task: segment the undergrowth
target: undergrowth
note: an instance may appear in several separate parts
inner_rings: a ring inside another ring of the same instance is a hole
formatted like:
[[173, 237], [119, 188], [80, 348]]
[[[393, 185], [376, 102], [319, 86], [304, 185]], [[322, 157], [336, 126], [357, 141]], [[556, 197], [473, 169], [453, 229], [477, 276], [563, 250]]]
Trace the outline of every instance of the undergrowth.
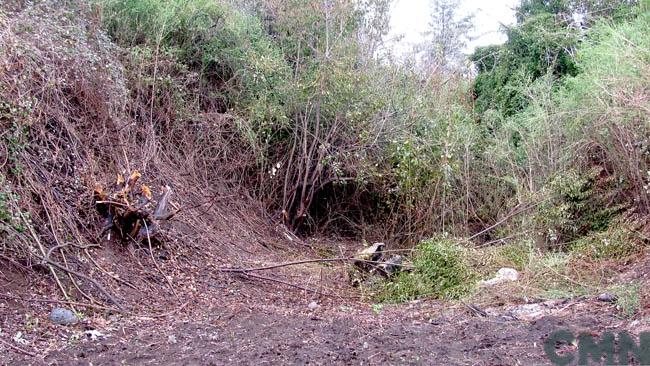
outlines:
[[416, 246], [412, 261], [412, 271], [400, 273], [397, 277], [384, 284], [377, 297], [379, 301], [398, 302], [413, 300], [425, 297], [429, 297], [452, 300], [461, 298], [469, 293], [473, 287], [476, 276], [474, 269], [470, 267], [467, 249], [459, 245], [455, 239], [437, 238], [424, 241]]

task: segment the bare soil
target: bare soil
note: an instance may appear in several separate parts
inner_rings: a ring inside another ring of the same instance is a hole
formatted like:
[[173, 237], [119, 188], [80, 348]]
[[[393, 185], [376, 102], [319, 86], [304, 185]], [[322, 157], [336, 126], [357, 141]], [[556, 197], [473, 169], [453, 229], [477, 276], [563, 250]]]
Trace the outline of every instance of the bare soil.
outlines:
[[[137, 270], [123, 271], [119, 276], [138, 285], [138, 280], [154, 282], [157, 293], [149, 291], [143, 296], [130, 289], [130, 314], [117, 314], [111, 311], [85, 310], [83, 320], [75, 326], [67, 327], [52, 324], [46, 317], [55, 303], [46, 302], [57, 297], [56, 289], [47, 276], [36, 278], [21, 271], [19, 267], [3, 261], [0, 277], [0, 365], [206, 365], [247, 364], [348, 365], [517, 365], [550, 364], [542, 345], [550, 333], [562, 329], [599, 334], [605, 331], [628, 331], [637, 334], [647, 323], [619, 318], [614, 305], [591, 298], [578, 298], [555, 302], [550, 311], [534, 319], [518, 319], [509, 315], [507, 304], [490, 308], [488, 317], [477, 315], [464, 304], [428, 300], [396, 305], [377, 305], [359, 300], [355, 290], [347, 285], [344, 266], [307, 266], [286, 268], [272, 274], [286, 280], [336, 296], [325, 296], [287, 286], [283, 284], [218, 272], [211, 265], [194, 267], [191, 257], [173, 273], [174, 266], [162, 264], [174, 284], [176, 296], [168, 289], [165, 282], [152, 273], [136, 276]], [[127, 261], [104, 247], [105, 254], [96, 256], [112, 261]], [[319, 305], [314, 309], [307, 306], [313, 300]], [[636, 278], [645, 278], [645, 274], [637, 273]], [[575, 351], [575, 347], [568, 345], [568, 351]], [[138, 307], [138, 300], [147, 304]]]

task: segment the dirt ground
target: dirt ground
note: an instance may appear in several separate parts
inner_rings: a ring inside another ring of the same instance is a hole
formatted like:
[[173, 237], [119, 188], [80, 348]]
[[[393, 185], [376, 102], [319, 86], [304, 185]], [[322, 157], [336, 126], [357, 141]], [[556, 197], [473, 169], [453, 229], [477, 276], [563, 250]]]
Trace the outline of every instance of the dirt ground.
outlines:
[[[169, 274], [167, 282], [144, 265], [138, 274], [128, 257], [107, 249], [95, 256], [102, 266], [121, 262], [110, 269], [143, 291], [141, 293], [119, 283], [111, 290], [130, 300], [128, 315], [108, 310], [77, 309], [85, 315], [79, 324], [67, 327], [54, 324], [48, 320], [49, 311], [55, 306], [60, 306], [56, 289], [47, 276], [34, 276], [7, 262], [0, 262], [0, 365], [220, 365], [242, 364], [297, 365], [532, 365], [551, 364], [542, 347], [549, 334], [561, 329], [598, 335], [605, 331], [617, 332], [627, 330], [635, 334], [647, 327], [646, 323], [619, 318], [613, 304], [586, 297], [543, 303], [542, 311], [527, 317], [512, 317], [512, 304], [501, 304], [487, 308], [485, 304], [476, 304], [488, 314], [471, 311], [469, 304], [425, 300], [397, 305], [379, 305], [359, 300], [354, 289], [347, 284], [344, 266], [299, 266], [281, 269], [269, 278], [279, 278], [333, 295], [325, 296], [275, 282], [222, 273], [209, 266], [198, 266], [197, 257], [162, 265], [161, 270]], [[560, 352], [576, 352], [575, 345], [564, 345]], [[291, 254], [285, 253], [277, 258], [269, 258], [269, 262], [280, 262]], [[174, 293], [167, 287], [170, 282], [175, 286]], [[151, 256], [142, 252], [140, 260]]]

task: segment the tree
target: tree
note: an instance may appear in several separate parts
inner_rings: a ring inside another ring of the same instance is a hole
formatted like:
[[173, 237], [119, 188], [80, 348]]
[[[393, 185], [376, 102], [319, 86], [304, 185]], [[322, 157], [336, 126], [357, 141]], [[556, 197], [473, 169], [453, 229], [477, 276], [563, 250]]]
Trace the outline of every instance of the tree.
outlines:
[[466, 57], [462, 52], [470, 39], [468, 33], [473, 29], [472, 20], [472, 16], [459, 17], [458, 11], [461, 1], [459, 0], [431, 0], [431, 18], [429, 24], [429, 29], [424, 35], [428, 38], [421, 47], [424, 52], [424, 60], [427, 66], [447, 72], [451, 72], [456, 71], [463, 66], [463, 62]]
[[572, 25], [572, 18], [566, 14], [570, 6], [560, 0], [524, 0], [517, 9], [517, 24], [506, 29], [507, 41], [502, 45], [483, 47], [478, 48], [470, 57], [478, 72], [473, 88], [477, 112], [483, 113], [488, 110], [496, 110], [504, 116], [510, 116], [524, 109], [529, 104], [524, 88], [539, 78], [550, 73], [558, 79], [566, 75], [575, 75], [577, 71], [573, 55], [581, 33]]
[[[494, 110], [507, 117], [525, 109], [529, 102], [525, 87], [546, 74], [558, 80], [568, 76], [574, 76], [579, 72], [573, 55], [578, 44], [585, 36], [584, 27], [588, 27], [596, 18], [624, 18], [630, 12], [635, 1], [631, 0], [523, 0], [516, 10], [517, 24], [506, 29], [508, 39], [505, 44], [478, 48], [470, 57], [478, 72], [473, 86], [476, 109], [480, 114], [488, 110]], [[579, 25], [576, 19], [582, 19]]]

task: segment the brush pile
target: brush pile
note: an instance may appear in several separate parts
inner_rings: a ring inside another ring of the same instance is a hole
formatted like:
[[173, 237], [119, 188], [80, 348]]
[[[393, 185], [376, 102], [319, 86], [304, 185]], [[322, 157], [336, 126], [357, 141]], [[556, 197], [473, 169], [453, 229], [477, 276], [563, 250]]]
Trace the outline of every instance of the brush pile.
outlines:
[[157, 237], [161, 227], [160, 222], [171, 218], [175, 213], [168, 213], [167, 208], [172, 191], [169, 186], [163, 187], [159, 195], [155, 198], [149, 186], [143, 184], [137, 185], [142, 175], [136, 170], [131, 174], [127, 181], [120, 173], [111, 188], [106, 188], [99, 185], [95, 187], [94, 194], [96, 209], [104, 219], [104, 223], [101, 234], [109, 232], [109, 240], [112, 231], [116, 232], [122, 240], [131, 240], [138, 243], [145, 242], [151, 243], [151, 240]]

